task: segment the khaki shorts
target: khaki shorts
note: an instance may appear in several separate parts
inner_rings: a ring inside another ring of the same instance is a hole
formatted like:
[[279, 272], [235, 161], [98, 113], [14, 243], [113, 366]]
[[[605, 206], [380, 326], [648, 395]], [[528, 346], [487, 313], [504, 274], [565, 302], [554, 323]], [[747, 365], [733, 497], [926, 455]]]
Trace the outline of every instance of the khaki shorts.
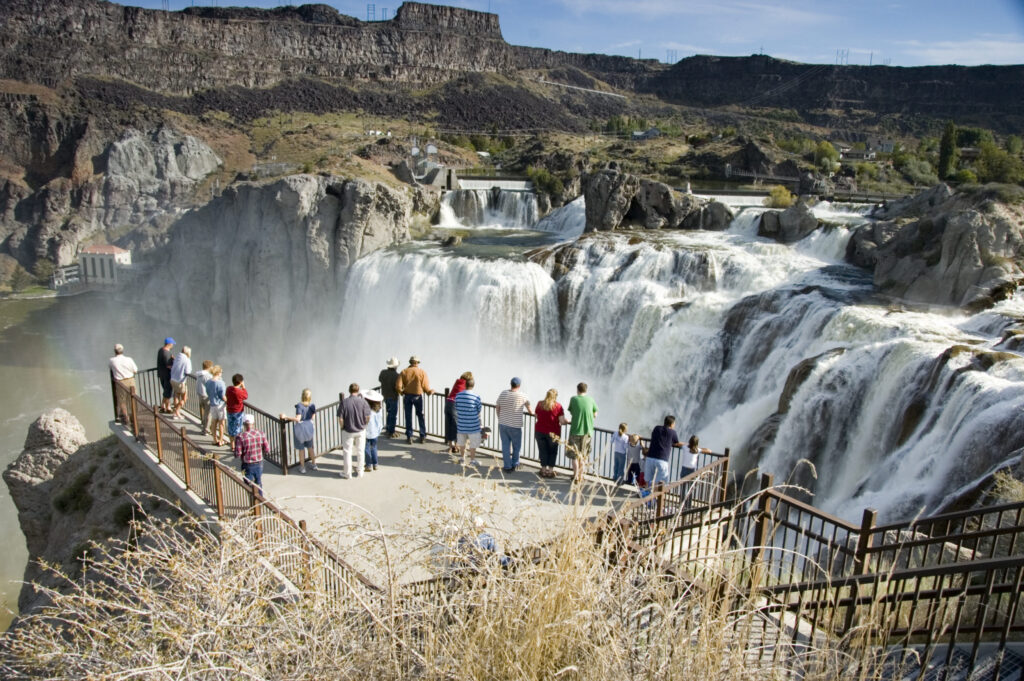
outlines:
[[570, 435], [568, 438], [568, 445], [565, 450], [566, 458], [573, 459], [577, 458], [577, 454], [571, 448], [575, 448], [579, 453], [580, 458], [585, 459], [589, 458], [591, 451], [591, 435], [587, 434], [585, 435]]
[[482, 441], [481, 433], [479, 431], [472, 433], [463, 433], [461, 432], [457, 433], [457, 439], [456, 441], [457, 445], [461, 446], [465, 445], [470, 449], [478, 449]]
[[171, 380], [172, 392], [175, 397], [180, 397], [186, 394], [186, 382], [178, 382]]

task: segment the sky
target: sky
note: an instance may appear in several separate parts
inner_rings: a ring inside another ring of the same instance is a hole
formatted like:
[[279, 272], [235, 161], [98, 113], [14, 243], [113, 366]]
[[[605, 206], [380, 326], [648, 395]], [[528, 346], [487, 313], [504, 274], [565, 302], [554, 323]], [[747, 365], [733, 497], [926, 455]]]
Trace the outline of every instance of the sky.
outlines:
[[[671, 62], [696, 54], [742, 56], [760, 53], [806, 63], [911, 66], [945, 64], [1024, 64], [1024, 0], [868, 0], [827, 2], [804, 0], [508, 0], [436, 0], [432, 3], [498, 13], [504, 38], [513, 44], [569, 51], [623, 55]], [[395, 0], [324, 0], [344, 14], [367, 20], [369, 4], [374, 6], [374, 19], [390, 18], [401, 3]], [[172, 11], [191, 5], [242, 5], [270, 8], [281, 4], [302, 4], [300, 0], [168, 0]], [[125, 4], [161, 9], [163, 0], [121, 0]]]

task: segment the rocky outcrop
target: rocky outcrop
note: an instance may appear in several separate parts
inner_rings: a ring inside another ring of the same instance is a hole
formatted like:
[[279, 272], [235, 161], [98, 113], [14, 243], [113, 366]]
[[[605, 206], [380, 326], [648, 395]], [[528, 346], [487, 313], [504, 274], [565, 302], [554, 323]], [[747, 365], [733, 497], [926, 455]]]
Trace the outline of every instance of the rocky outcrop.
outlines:
[[[23, 164], [27, 176], [49, 172], [57, 175], [36, 188], [11, 180], [0, 182], [0, 251], [10, 254], [29, 269], [41, 257], [62, 265], [73, 262], [80, 245], [95, 240], [102, 242], [115, 241], [126, 247], [151, 247], [160, 242], [152, 238], [152, 227], [163, 228], [163, 218], [193, 204], [201, 181], [221, 166], [221, 158], [202, 141], [164, 126], [145, 132], [129, 128], [113, 141], [104, 141], [102, 134], [86, 126], [83, 130], [66, 129], [67, 137], [52, 151], [35, 159], [29, 150], [15, 151], [10, 160]], [[57, 158], [58, 150], [66, 146], [74, 151], [61, 151], [67, 158]]]
[[603, 231], [634, 228], [653, 229], [700, 229], [719, 230], [727, 228], [733, 216], [727, 207], [717, 202], [704, 200], [688, 194], [679, 194], [667, 185], [622, 172], [614, 167], [583, 175], [582, 186], [586, 209], [586, 231]]
[[847, 259], [861, 266], [873, 268], [875, 285], [884, 293], [916, 302], [981, 309], [1006, 296], [1024, 279], [1024, 206], [1007, 203], [984, 191], [952, 195], [947, 188], [941, 186], [900, 204], [889, 207], [883, 214], [888, 220], [860, 228], [848, 244]]
[[89, 542], [127, 536], [128, 524], [134, 514], [143, 512], [172, 513], [171, 507], [155, 499], [136, 502], [128, 495], [147, 492], [152, 489], [144, 473], [133, 465], [129, 457], [112, 438], [88, 445], [84, 428], [73, 415], [62, 409], [55, 409], [42, 415], [30, 426], [23, 452], [5, 470], [3, 476], [18, 512], [19, 521], [26, 540], [29, 557], [18, 605], [20, 612], [25, 613], [44, 603], [45, 599], [31, 585], [32, 581], [59, 588], [63, 583], [41, 568], [40, 561], [59, 567], [73, 577], [81, 573], [81, 554], [91, 551]]
[[187, 320], [227, 334], [249, 335], [253, 319], [270, 320], [279, 327], [305, 326], [320, 313], [335, 315], [348, 267], [361, 256], [409, 239], [413, 213], [418, 191], [411, 188], [401, 189], [338, 177], [293, 175], [269, 184], [239, 183], [227, 188], [221, 197], [185, 215], [171, 228], [168, 246], [162, 250], [143, 294], [154, 312], [167, 318]]
[[794, 243], [802, 239], [817, 229], [821, 225], [805, 201], [801, 200], [782, 211], [767, 211], [762, 214], [757, 235], [774, 239], [782, 243]]

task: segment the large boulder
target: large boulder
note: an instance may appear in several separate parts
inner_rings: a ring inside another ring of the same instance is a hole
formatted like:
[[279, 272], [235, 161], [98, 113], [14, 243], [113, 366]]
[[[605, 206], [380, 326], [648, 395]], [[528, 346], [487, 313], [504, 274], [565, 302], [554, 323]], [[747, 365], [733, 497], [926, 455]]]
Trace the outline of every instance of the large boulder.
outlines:
[[759, 236], [772, 238], [782, 243], [794, 243], [802, 239], [817, 229], [821, 225], [808, 205], [802, 201], [798, 202], [782, 211], [766, 211], [762, 216], [758, 231]]
[[586, 232], [595, 231], [605, 231], [618, 228], [626, 215], [639, 188], [640, 183], [637, 177], [612, 169], [605, 169], [586, 175], [582, 183], [586, 209]]
[[680, 194], [664, 183], [641, 178], [610, 168], [585, 175], [582, 182], [586, 208], [586, 231], [604, 231], [616, 229], [725, 229], [732, 220], [732, 212], [723, 204], [698, 198], [689, 194]]

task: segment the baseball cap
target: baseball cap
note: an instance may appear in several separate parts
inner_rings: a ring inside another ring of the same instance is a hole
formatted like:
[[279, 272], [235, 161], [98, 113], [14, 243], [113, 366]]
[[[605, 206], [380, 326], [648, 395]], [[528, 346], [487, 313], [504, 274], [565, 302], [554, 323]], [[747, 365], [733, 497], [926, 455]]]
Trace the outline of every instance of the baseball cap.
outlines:
[[255, 420], [253, 415], [251, 414], [245, 414], [243, 418], [243, 422], [246, 423], [254, 423]]
[[175, 342], [173, 338], [174, 337], [166, 337], [164, 341], [164, 345], [170, 344], [174, 344]]
[[513, 377], [511, 380], [511, 384], [514, 388], [521, 385], [521, 379], [518, 377]]

